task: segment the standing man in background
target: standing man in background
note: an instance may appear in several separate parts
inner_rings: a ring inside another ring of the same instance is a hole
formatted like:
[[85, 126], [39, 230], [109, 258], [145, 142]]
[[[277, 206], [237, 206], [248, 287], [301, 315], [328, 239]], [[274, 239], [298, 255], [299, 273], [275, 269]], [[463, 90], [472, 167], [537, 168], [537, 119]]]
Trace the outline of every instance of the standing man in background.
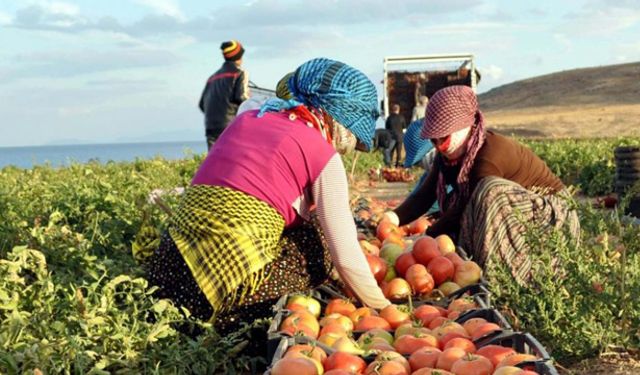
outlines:
[[198, 106], [205, 115], [205, 133], [209, 150], [226, 127], [235, 117], [240, 104], [249, 97], [248, 81], [248, 73], [241, 68], [243, 55], [245, 51], [240, 42], [233, 40], [221, 43], [221, 48], [225, 61], [220, 69], [208, 79]]
[[395, 144], [394, 150], [392, 150], [392, 160], [393, 158], [393, 154], [395, 151], [396, 158], [395, 167], [400, 167], [403, 165], [401, 163], [403, 147], [404, 130], [406, 127], [406, 121], [404, 117], [400, 113], [400, 107], [398, 104], [394, 104], [392, 107], [391, 113], [387, 119], [384, 127], [392, 133], [393, 139], [396, 143]]

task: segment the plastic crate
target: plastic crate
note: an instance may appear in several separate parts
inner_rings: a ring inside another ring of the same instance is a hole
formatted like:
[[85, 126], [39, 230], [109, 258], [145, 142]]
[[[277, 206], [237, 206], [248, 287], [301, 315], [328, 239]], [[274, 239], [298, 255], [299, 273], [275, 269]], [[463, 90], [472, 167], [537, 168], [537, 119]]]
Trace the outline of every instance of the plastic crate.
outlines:
[[536, 361], [533, 365], [533, 370], [537, 372], [540, 375], [559, 375], [558, 371], [553, 364], [552, 361]]
[[480, 348], [489, 345], [498, 345], [512, 348], [519, 353], [532, 354], [540, 359], [533, 361], [528, 361], [515, 365], [518, 367], [534, 370], [541, 375], [558, 375], [558, 371], [553, 364], [551, 357], [541, 343], [530, 333], [505, 331], [500, 334], [483, 338], [477, 342], [477, 347]]
[[275, 364], [278, 360], [282, 359], [289, 347], [293, 345], [291, 342], [293, 338], [282, 337], [275, 345], [272, 352], [268, 354], [267, 360], [271, 359], [270, 360], [270, 364], [267, 369], [264, 373], [264, 375], [271, 375], [271, 369]]
[[[472, 298], [479, 308], [470, 311], [480, 310], [483, 311], [487, 310], [495, 312], [479, 312], [477, 317], [484, 317], [488, 320], [495, 318], [495, 323], [505, 327], [505, 331], [510, 326], [502, 316], [497, 311], [490, 309], [489, 298], [489, 293], [485, 286], [480, 284], [475, 284], [461, 289], [439, 303], [434, 303], [431, 301], [414, 301], [412, 306], [417, 307], [426, 304], [439, 305], [445, 307], [453, 300], [461, 297], [466, 293], [472, 293]], [[269, 327], [267, 333], [267, 351], [269, 358], [274, 353], [278, 344], [283, 337], [291, 337], [281, 332], [279, 328], [281, 324], [292, 312], [285, 309], [286, 302], [290, 295], [283, 295], [274, 308], [275, 314]], [[328, 301], [327, 294], [334, 298], [344, 298], [346, 297], [330, 294], [336, 291], [331, 292], [326, 289], [317, 288], [311, 292], [311, 296], [318, 299], [323, 309]], [[359, 332], [354, 330], [354, 335], [357, 339]], [[459, 319], [466, 317], [468, 313], [464, 313]], [[471, 314], [467, 319], [477, 316]], [[307, 341], [312, 339], [305, 338]], [[408, 301], [400, 301], [405, 303]]]

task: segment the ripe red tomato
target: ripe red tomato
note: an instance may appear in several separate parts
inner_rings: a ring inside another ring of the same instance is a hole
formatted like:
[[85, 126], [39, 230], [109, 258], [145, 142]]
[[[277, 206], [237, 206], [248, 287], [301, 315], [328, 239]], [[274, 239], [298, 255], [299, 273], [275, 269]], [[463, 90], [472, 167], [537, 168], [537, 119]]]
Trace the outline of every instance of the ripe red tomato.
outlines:
[[396, 329], [401, 325], [408, 322], [411, 322], [411, 316], [407, 307], [391, 304], [386, 307], [380, 311], [380, 316], [387, 321], [390, 325], [392, 329]]
[[453, 252], [452, 253], [448, 253], [444, 255], [447, 259], [449, 259], [453, 263], [455, 267], [457, 267], [462, 264], [463, 264], [464, 260], [464, 259], [460, 257], [457, 253]]
[[422, 368], [435, 368], [438, 358], [441, 353], [441, 349], [430, 347], [425, 347], [417, 350], [412, 353], [409, 358], [409, 362], [412, 370], [416, 371]]
[[515, 366], [523, 362], [534, 361], [538, 359], [536, 356], [531, 354], [516, 353], [503, 358], [496, 366], [496, 368], [507, 366]]
[[330, 300], [325, 309], [325, 315], [330, 315], [334, 313], [338, 313], [345, 316], [348, 316], [357, 309], [355, 306], [350, 300], [337, 298], [337, 299]]
[[349, 317], [354, 324], [354, 325], [358, 323], [361, 319], [367, 316], [378, 316], [378, 314], [376, 310], [368, 307], [360, 307], [350, 314]]
[[461, 338], [470, 339], [469, 335], [462, 334], [461, 332], [457, 332], [453, 331], [455, 332], [450, 332], [445, 334], [441, 337], [439, 339], [439, 348], [443, 350], [445, 350], [444, 349], [448, 342], [456, 338]]
[[[338, 369], [344, 370], [354, 374], [362, 373], [366, 369], [366, 364], [364, 360], [358, 356], [350, 354], [343, 352], [335, 352], [326, 359], [324, 369], [327, 371]], [[295, 371], [289, 374], [297, 374]]]
[[383, 287], [383, 291], [384, 295], [388, 298], [395, 299], [401, 299], [408, 298], [411, 294], [411, 287], [408, 282], [404, 279], [400, 278], [395, 278], [392, 280]]
[[418, 307], [414, 311], [413, 316], [421, 321], [423, 326], [428, 326], [429, 323], [434, 319], [442, 316], [440, 310], [435, 307], [436, 306], [430, 305], [423, 305]]
[[409, 267], [417, 263], [413, 256], [411, 252], [404, 252], [397, 258], [395, 264], [395, 268], [399, 276], [405, 277], [407, 271]]
[[477, 355], [483, 356], [489, 359], [497, 369], [499, 363], [505, 358], [517, 353], [513, 348], [496, 345], [486, 345], [486, 346], [479, 348], [476, 352]]
[[294, 335], [300, 333], [312, 338], [317, 338], [320, 330], [319, 324], [316, 318], [308, 312], [300, 311], [296, 311], [290, 315], [281, 323], [280, 330], [293, 336]]
[[424, 333], [417, 333], [410, 335], [404, 335], [398, 338], [393, 344], [394, 347], [398, 353], [410, 355], [419, 349], [428, 347], [431, 348], [438, 348], [438, 341], [436, 337], [432, 335]]
[[429, 273], [426, 268], [426, 267], [421, 264], [414, 264], [409, 267], [406, 274], [406, 279], [413, 291], [417, 294], [423, 294], [430, 293], [433, 289], [435, 285], [433, 277]]
[[326, 361], [327, 356], [326, 352], [321, 348], [317, 346], [313, 346], [308, 344], [296, 344], [289, 348], [285, 353], [285, 357], [291, 356], [302, 355], [310, 357], [316, 360], [322, 364]]
[[384, 280], [385, 276], [387, 272], [387, 263], [378, 256], [366, 254], [366, 259], [369, 265], [369, 267], [375, 278], [377, 283], [379, 283]]
[[410, 375], [403, 366], [403, 365], [397, 362], [391, 361], [374, 361], [367, 367], [364, 374], [367, 375]]
[[356, 323], [355, 328], [356, 331], [367, 331], [373, 329], [378, 329], [391, 330], [392, 328], [388, 321], [381, 317], [377, 316], [365, 316]]
[[487, 320], [483, 318], [471, 318], [463, 323], [463, 326], [469, 335], [473, 335], [473, 334], [477, 328], [485, 323], [487, 323]]
[[443, 256], [438, 256], [430, 261], [427, 267], [427, 269], [431, 275], [432, 275], [436, 285], [440, 285], [444, 282], [452, 279], [455, 273], [455, 269], [454, 265], [450, 260]]
[[383, 241], [392, 234], [400, 235], [401, 231], [396, 225], [387, 220], [382, 220], [378, 225], [376, 229], [376, 237], [381, 241]]
[[494, 323], [486, 323], [481, 325], [476, 329], [472, 335], [472, 340], [476, 340], [484, 336], [496, 331], [500, 331], [502, 328], [496, 324]]
[[411, 234], [424, 234], [424, 233], [429, 226], [429, 220], [425, 217], [420, 217], [409, 224], [409, 230]]
[[450, 340], [443, 346], [443, 350], [445, 350], [451, 347], [456, 347], [460, 348], [464, 350], [468, 353], [475, 353], [476, 349], [476, 347], [474, 343], [470, 340], [466, 338], [461, 337], [457, 337]]
[[452, 301], [449, 305], [447, 309], [448, 313], [454, 312], [456, 311], [461, 313], [478, 307], [474, 300], [469, 297], [462, 297], [464, 298], [459, 298]]
[[436, 366], [439, 369], [450, 371], [454, 363], [461, 358], [468, 354], [465, 351], [459, 348], [449, 348], [441, 353], [438, 359]]
[[491, 375], [494, 368], [490, 360], [484, 357], [477, 355], [470, 354], [461, 358], [455, 362], [451, 368], [451, 372], [460, 375]]
[[345, 370], [339, 369], [332, 369], [334, 370], [327, 371], [323, 374], [326, 375], [352, 375], [352, 373]]
[[431, 260], [442, 255], [438, 247], [438, 245], [435, 239], [429, 236], [423, 236], [418, 239], [414, 244], [412, 251], [414, 257], [417, 262], [425, 266], [427, 266]]
[[456, 375], [448, 371], [442, 369], [422, 368], [412, 373], [411, 375]]
[[286, 357], [281, 359], [275, 363], [271, 370], [271, 374], [276, 375], [288, 375], [292, 374], [311, 375], [318, 375], [318, 369], [312, 359], [308, 358], [300, 357]]

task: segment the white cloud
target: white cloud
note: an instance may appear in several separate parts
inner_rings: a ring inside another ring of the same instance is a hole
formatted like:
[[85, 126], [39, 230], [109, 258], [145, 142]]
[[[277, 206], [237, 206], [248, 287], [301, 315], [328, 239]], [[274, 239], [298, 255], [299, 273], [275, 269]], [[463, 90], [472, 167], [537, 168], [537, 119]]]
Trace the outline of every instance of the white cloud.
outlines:
[[12, 22], [12, 17], [9, 15], [3, 12], [0, 12], [0, 26], [10, 25]]
[[626, 1], [613, 2], [606, 0], [594, 0], [585, 5], [581, 10], [567, 14], [565, 17], [568, 21], [565, 28], [573, 34], [580, 35], [584, 35], [605, 34], [610, 35], [640, 24], [640, 8], [637, 1]]
[[495, 80], [500, 80], [503, 76], [504, 72], [502, 68], [498, 66], [492, 64], [485, 67], [480, 67], [479, 69], [483, 77], [486, 77]]
[[519, 27], [517, 24], [511, 24], [500, 22], [462, 22], [460, 23], [454, 23], [437, 25], [428, 27], [421, 30], [422, 33], [428, 35], [444, 35], [446, 36], [456, 34], [467, 34], [475, 32], [478, 33], [494, 30], [499, 30], [508, 27], [512, 29]]
[[57, 30], [61, 31], [70, 30], [77, 30], [81, 28], [87, 28], [90, 22], [86, 18], [81, 15], [78, 7], [72, 4], [61, 2], [57, 2], [41, 1], [30, 5], [17, 11], [14, 19], [11, 25], [20, 28], [46, 30]]
[[134, 0], [138, 3], [148, 7], [152, 9], [157, 13], [162, 15], [166, 15], [172, 17], [181, 21], [185, 21], [187, 19], [177, 3], [173, 0]]
[[33, 53], [25, 53], [14, 56], [11, 66], [7, 69], [9, 73], [3, 73], [0, 65], [0, 84], [20, 79], [43, 77], [63, 78], [95, 73], [100, 73], [142, 68], [165, 67], [178, 64], [182, 59], [171, 51], [155, 48], [139, 48], [115, 49], [103, 49], [97, 50], [93, 49], [55, 50]]
[[78, 16], [80, 13], [79, 9], [76, 5], [68, 3], [56, 1], [44, 1], [39, 3], [46, 11], [52, 14], [58, 15], [73, 16]]

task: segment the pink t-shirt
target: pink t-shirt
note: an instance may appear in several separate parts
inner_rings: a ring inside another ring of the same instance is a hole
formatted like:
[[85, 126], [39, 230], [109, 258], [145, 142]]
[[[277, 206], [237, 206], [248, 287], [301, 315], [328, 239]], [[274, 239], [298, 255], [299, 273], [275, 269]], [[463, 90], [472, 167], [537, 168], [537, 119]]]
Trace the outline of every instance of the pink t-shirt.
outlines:
[[341, 278], [365, 305], [382, 309], [390, 303], [384, 296], [375, 281], [357, 239], [357, 232], [349, 206], [348, 184], [342, 160], [335, 150], [316, 129], [308, 127], [301, 120], [291, 120], [285, 113], [268, 113], [258, 120], [256, 111], [248, 111], [238, 116], [221, 135], [193, 179], [192, 184], [204, 184], [228, 187], [251, 195], [271, 205], [284, 217], [286, 226], [294, 226], [301, 218], [307, 218], [310, 207], [314, 202], [317, 206], [316, 212], [331, 254], [332, 261]]
[[285, 225], [289, 226], [299, 219], [295, 207], [301, 206], [301, 200], [308, 204], [313, 197], [308, 196], [312, 185], [336, 151], [320, 134], [317, 130], [307, 126], [299, 120], [291, 120], [286, 113], [267, 113], [261, 118], [256, 117], [258, 110], [244, 112], [233, 121], [216, 142], [193, 179], [192, 184], [203, 184], [229, 187], [255, 197], [271, 205], [285, 218]]

